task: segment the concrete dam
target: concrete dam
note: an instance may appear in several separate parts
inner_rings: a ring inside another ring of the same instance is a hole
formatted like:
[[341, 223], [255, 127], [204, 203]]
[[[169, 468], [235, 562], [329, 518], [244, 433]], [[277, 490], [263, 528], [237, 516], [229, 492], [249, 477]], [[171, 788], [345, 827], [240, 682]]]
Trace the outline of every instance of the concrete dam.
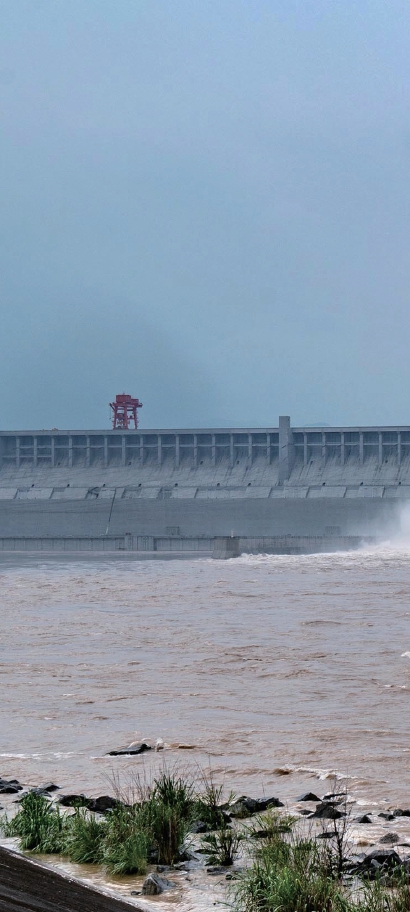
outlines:
[[48, 430], [0, 432], [0, 550], [90, 551], [117, 550], [152, 552], [197, 552], [229, 557], [242, 552], [295, 553], [345, 548], [397, 532], [404, 506], [410, 503], [410, 427], [292, 427], [290, 417], [282, 416], [276, 427], [228, 429]]

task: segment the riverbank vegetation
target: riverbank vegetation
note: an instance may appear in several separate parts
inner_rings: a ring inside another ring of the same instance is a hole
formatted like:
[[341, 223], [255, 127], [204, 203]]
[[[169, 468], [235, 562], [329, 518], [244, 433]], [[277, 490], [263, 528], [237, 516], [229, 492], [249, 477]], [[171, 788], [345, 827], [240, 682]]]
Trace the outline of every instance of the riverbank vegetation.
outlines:
[[44, 796], [30, 792], [20, 800], [20, 809], [12, 820], [2, 819], [2, 828], [5, 835], [18, 837], [21, 850], [42, 854], [60, 854], [77, 863], [97, 863], [105, 865], [110, 872], [117, 874], [145, 874], [149, 862], [164, 865], [171, 865], [183, 857], [187, 835], [199, 802], [206, 802], [205, 796], [196, 797], [191, 783], [182, 777], [163, 772], [150, 787], [139, 788], [138, 799], [128, 803], [118, 798], [115, 804], [103, 818], [82, 807], [74, 807], [72, 813], [63, 813]]
[[[98, 864], [114, 875], [145, 875], [149, 866], [158, 866], [161, 871], [190, 859], [199, 866], [206, 864], [229, 878], [227, 905], [235, 912], [410, 912], [410, 859], [403, 861], [393, 849], [382, 849], [357, 857], [349, 832], [350, 820], [346, 802], [326, 803], [327, 816], [323, 822], [289, 815], [285, 809], [277, 810], [271, 806], [278, 799], [260, 800], [230, 797], [223, 803], [222, 789], [206, 776], [196, 786], [193, 778], [165, 770], [149, 784], [135, 780], [127, 793], [114, 781], [115, 799], [108, 798], [106, 812], [100, 813], [80, 805], [85, 796], [73, 796], [68, 808], [35, 791], [28, 792], [19, 801], [19, 809], [11, 820], [4, 815], [0, 822], [4, 835], [17, 837], [21, 850], [41, 854], [60, 854], [77, 863]], [[244, 820], [244, 808], [249, 805], [253, 815]], [[254, 814], [254, 806], [263, 803], [265, 811]]]
[[[379, 863], [358, 865], [348, 851], [348, 835], [345, 818], [340, 822], [333, 821], [332, 829], [326, 833], [327, 838], [315, 838], [294, 818], [270, 812], [262, 816], [248, 829], [249, 843], [254, 842], [254, 848], [249, 848], [249, 862], [231, 888], [231, 908], [236, 912], [410, 912], [410, 891], [408, 870], [395, 853], [379, 852]], [[346, 853], [341, 861], [341, 845]]]

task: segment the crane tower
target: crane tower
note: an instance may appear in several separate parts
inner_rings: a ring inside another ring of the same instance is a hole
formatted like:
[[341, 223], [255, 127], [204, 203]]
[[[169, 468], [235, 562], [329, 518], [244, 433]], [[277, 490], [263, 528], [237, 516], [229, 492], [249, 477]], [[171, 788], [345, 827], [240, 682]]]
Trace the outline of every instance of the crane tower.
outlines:
[[112, 411], [112, 428], [121, 430], [128, 429], [133, 426], [136, 428], [138, 427], [138, 415], [137, 410], [143, 406], [138, 398], [133, 398], [129, 395], [124, 393], [116, 395], [115, 402], [110, 403], [110, 407]]

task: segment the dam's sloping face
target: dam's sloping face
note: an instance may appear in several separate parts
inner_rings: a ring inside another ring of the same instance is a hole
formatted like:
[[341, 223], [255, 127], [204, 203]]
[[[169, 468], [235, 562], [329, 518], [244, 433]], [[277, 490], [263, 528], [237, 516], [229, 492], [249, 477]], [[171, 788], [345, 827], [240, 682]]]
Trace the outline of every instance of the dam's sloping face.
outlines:
[[403, 504], [410, 500], [410, 427], [342, 428], [291, 428], [289, 417], [281, 417], [277, 428], [114, 431], [36, 431], [0, 432], [0, 536], [97, 536], [112, 535], [193, 537], [310, 535], [315, 536], [373, 535], [393, 529]]

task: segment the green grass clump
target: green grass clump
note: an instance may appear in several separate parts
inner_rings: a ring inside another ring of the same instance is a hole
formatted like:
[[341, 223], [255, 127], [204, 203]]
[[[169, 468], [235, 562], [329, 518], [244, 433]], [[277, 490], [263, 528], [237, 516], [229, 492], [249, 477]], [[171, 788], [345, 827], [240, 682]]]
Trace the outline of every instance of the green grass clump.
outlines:
[[45, 797], [30, 792], [21, 799], [19, 811], [13, 819], [4, 825], [5, 836], [19, 836], [19, 844], [22, 850], [45, 854], [61, 853], [64, 841], [64, 828], [65, 820], [58, 810], [53, 807]]
[[212, 865], [230, 866], [233, 865], [238, 852], [241, 836], [232, 829], [224, 825], [223, 829], [210, 833], [202, 839], [202, 848], [206, 851], [208, 858], [208, 863]]
[[71, 861], [82, 864], [103, 863], [103, 844], [107, 831], [107, 822], [98, 820], [95, 815], [83, 809], [77, 809], [74, 815], [66, 819], [66, 824], [64, 828], [64, 837], [62, 851]]
[[179, 858], [183, 852], [186, 837], [193, 814], [194, 801], [193, 788], [190, 782], [182, 778], [163, 772], [159, 778], [155, 779], [151, 792], [147, 798], [140, 806], [140, 817], [143, 830], [147, 833], [152, 847], [157, 854], [157, 860], [159, 864], [171, 865]]
[[[218, 830], [226, 827], [227, 820], [227, 816], [222, 804], [223, 787], [215, 783], [211, 772], [207, 776], [204, 772], [202, 779], [203, 783], [203, 787], [200, 795], [196, 797], [193, 807], [193, 817], [205, 823], [210, 830]], [[229, 797], [228, 804], [235, 799], [232, 792]]]
[[361, 887], [359, 896], [354, 912], [410, 912], [410, 889], [407, 874], [399, 869], [389, 880], [388, 885], [382, 882], [380, 878], [371, 883], [367, 882]]
[[140, 806], [135, 805], [130, 807], [120, 806], [109, 815], [107, 822], [107, 827], [102, 846], [102, 861], [113, 874], [145, 874], [147, 869], [147, 857], [150, 844], [150, 838], [144, 825], [143, 813]]
[[287, 844], [279, 835], [272, 839], [268, 839], [265, 845], [257, 851], [257, 856], [252, 867], [241, 876], [235, 888], [234, 906], [241, 912], [347, 912], [349, 904], [343, 893], [340, 883], [330, 878], [322, 865], [321, 852], [314, 840], [299, 838]]

